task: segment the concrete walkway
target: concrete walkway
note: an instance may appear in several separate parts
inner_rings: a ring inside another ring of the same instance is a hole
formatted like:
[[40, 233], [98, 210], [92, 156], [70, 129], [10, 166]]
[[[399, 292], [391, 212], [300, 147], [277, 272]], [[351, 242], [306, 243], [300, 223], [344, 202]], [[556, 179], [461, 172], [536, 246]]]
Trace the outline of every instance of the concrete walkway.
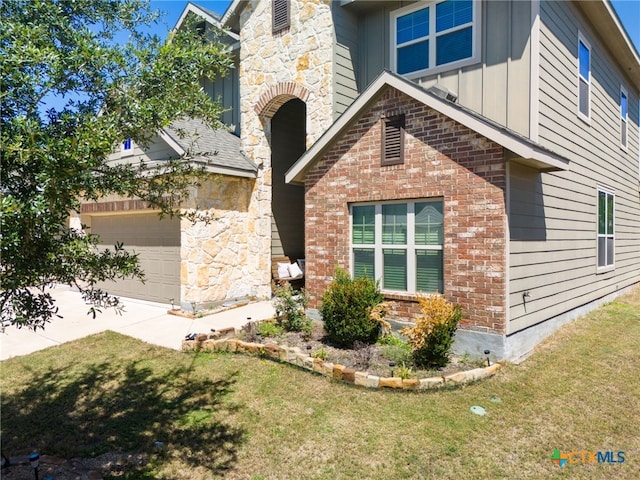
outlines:
[[56, 287], [52, 292], [62, 318], [55, 318], [44, 329], [36, 332], [23, 328], [7, 327], [4, 333], [0, 333], [0, 360], [29, 353], [107, 330], [115, 331], [141, 340], [153, 344], [180, 350], [181, 342], [188, 333], [208, 333], [212, 328], [217, 330], [227, 327], [239, 328], [246, 323], [249, 316], [252, 320], [262, 320], [274, 317], [274, 310], [270, 301], [257, 302], [201, 318], [191, 319], [168, 314], [171, 305], [147, 302], [133, 299], [122, 299], [125, 309], [121, 316], [111, 309], [106, 309], [94, 319], [87, 314], [89, 307], [83, 301], [79, 293], [64, 287]]

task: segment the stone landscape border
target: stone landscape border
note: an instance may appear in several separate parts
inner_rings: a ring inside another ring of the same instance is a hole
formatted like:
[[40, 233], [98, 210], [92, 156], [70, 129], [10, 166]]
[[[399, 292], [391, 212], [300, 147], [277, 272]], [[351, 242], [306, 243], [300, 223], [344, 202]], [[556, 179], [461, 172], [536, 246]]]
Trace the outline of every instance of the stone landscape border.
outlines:
[[338, 364], [331, 363], [312, 356], [303, 351], [298, 347], [291, 347], [270, 343], [264, 344], [260, 343], [246, 342], [234, 337], [236, 333], [233, 327], [209, 334], [198, 334], [192, 339], [182, 340], [182, 351], [200, 351], [241, 353], [259, 356], [281, 362], [288, 363], [309, 371], [356, 386], [377, 389], [387, 388], [402, 390], [423, 390], [462, 385], [492, 376], [506, 364], [505, 359], [488, 366], [465, 371], [454, 372], [434, 377], [418, 379], [414, 378], [405, 379], [398, 377], [382, 377], [363, 372]]

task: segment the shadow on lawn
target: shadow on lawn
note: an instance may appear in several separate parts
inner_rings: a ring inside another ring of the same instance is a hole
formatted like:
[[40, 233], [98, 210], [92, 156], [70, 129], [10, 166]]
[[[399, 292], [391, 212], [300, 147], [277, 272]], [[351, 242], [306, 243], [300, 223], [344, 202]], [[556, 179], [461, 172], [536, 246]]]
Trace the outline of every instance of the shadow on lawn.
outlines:
[[192, 374], [195, 355], [190, 365], [173, 367], [161, 373], [138, 361], [92, 364], [79, 371], [75, 368], [51, 369], [34, 377], [27, 388], [15, 393], [4, 394], [2, 401], [2, 436], [3, 450], [13, 455], [27, 453], [35, 449], [43, 453], [69, 458], [78, 457], [89, 458], [108, 452], [143, 453], [154, 454], [156, 440], [164, 442], [163, 456], [152, 456], [150, 464], [126, 469], [133, 478], [149, 475], [151, 469], [161, 466], [163, 462], [178, 460], [182, 467], [203, 467], [214, 474], [219, 474], [232, 467], [236, 459], [237, 448], [245, 439], [245, 431], [228, 423], [227, 416], [239, 408], [226, 399], [233, 388], [236, 373], [223, 378], [214, 379]]

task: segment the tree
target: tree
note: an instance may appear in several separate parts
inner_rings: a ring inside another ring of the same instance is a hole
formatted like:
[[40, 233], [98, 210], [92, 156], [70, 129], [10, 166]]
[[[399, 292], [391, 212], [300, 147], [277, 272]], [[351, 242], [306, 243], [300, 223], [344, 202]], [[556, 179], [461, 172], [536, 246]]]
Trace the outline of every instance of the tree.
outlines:
[[[119, 300], [97, 287], [98, 282], [128, 277], [144, 278], [136, 257], [117, 244], [114, 249], [98, 251], [98, 236], [69, 228], [69, 213], [80, 211], [81, 204], [111, 194], [145, 200], [164, 215], [181, 215], [179, 206], [188, 196], [190, 186], [196, 183], [202, 172], [181, 157], [152, 170], [141, 164], [112, 165], [107, 161], [116, 146], [128, 137], [144, 147], [161, 128], [180, 118], [199, 118], [218, 128], [221, 109], [201, 88], [201, 79], [224, 75], [232, 61], [220, 39], [205, 37], [195, 24], [170, 34], [166, 42], [143, 31], [160, 17], [142, 0], [3, 0], [1, 6], [0, 54], [2, 58], [0, 96], [2, 108], [0, 191], [1, 195], [0, 305], [2, 322], [40, 329], [56, 315], [55, 301], [46, 288], [52, 284], [75, 285], [92, 306], [92, 312], [108, 306], [119, 307]], [[115, 43], [114, 35], [125, 30], [130, 36], [126, 44]], [[64, 106], [43, 111], [53, 97]]]

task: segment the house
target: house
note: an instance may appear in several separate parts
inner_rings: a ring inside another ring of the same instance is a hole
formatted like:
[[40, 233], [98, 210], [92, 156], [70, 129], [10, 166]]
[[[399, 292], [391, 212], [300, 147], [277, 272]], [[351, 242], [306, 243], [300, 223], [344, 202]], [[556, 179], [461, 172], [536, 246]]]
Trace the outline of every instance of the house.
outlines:
[[[580, 2], [516, 1], [387, 1], [235, 0], [221, 19], [191, 2], [183, 15], [199, 15], [207, 25], [227, 27], [238, 63], [230, 78], [203, 85], [229, 105], [240, 144], [234, 152], [246, 159], [248, 177], [227, 171], [221, 183], [201, 194], [238, 235], [223, 237], [215, 226], [179, 224], [180, 301], [216, 301], [239, 295], [268, 296], [271, 257], [282, 255], [306, 259], [306, 287], [316, 310], [337, 264], [355, 274], [379, 279], [385, 296], [394, 302], [394, 318], [408, 322], [417, 311], [416, 293], [438, 291], [462, 306], [464, 314], [454, 349], [477, 356], [488, 348], [494, 355], [516, 361], [529, 353], [536, 344], [564, 324], [640, 282], [640, 138], [639, 131], [640, 59], [608, 1]], [[224, 251], [237, 254], [236, 266], [213, 260]], [[237, 184], [242, 205], [223, 190]]]

